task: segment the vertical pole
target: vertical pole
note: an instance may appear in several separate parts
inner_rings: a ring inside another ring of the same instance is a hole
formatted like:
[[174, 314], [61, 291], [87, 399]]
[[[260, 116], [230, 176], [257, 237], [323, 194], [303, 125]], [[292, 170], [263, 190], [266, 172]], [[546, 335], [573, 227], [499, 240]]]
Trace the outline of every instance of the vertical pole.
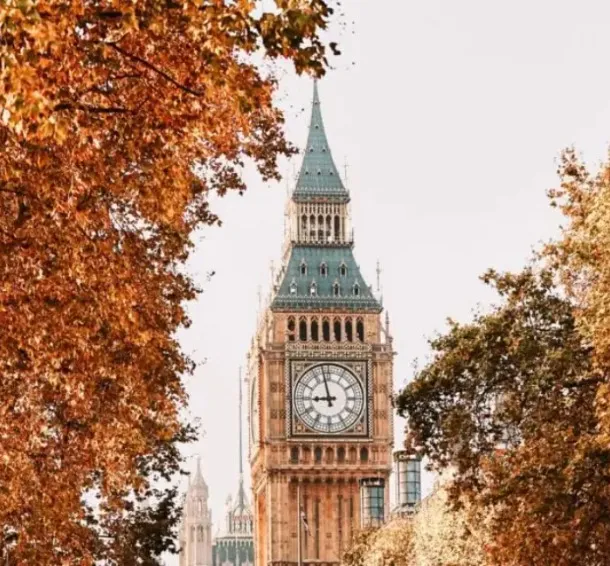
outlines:
[[300, 485], [300, 481], [297, 485], [297, 556], [298, 566], [302, 566], [301, 543], [301, 502]]

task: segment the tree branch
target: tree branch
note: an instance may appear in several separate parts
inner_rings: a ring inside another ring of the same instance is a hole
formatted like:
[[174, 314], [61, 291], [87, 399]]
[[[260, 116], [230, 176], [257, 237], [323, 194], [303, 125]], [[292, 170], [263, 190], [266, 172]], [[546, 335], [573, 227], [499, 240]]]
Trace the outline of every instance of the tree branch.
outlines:
[[109, 113], [107, 114], [116, 113], [123, 114], [132, 113], [132, 111], [126, 108], [120, 107], [103, 107], [93, 106], [81, 103], [73, 103], [65, 102], [57, 104], [54, 108], [54, 111], [57, 111], [74, 109], [86, 111], [94, 113]]
[[134, 61], [138, 62], [159, 75], [178, 88], [188, 93], [199, 97], [204, 95], [204, 91], [198, 91], [190, 88], [182, 84], [165, 72], [144, 59], [130, 53], [122, 49], [115, 43], [108, 43], [108, 45], [126, 57]]
[[598, 385], [605, 382], [607, 380], [603, 377], [590, 377], [577, 381], [572, 381], [563, 383], [562, 387], [570, 389], [578, 388], [587, 386]]

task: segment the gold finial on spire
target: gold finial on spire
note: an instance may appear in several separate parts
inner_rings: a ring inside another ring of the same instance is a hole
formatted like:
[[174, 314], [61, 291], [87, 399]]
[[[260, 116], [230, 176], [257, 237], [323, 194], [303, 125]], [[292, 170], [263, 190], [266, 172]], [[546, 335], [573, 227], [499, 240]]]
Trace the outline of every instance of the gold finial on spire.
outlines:
[[314, 78], [313, 100], [313, 104], [320, 104], [319, 96], [318, 91], [318, 79]]

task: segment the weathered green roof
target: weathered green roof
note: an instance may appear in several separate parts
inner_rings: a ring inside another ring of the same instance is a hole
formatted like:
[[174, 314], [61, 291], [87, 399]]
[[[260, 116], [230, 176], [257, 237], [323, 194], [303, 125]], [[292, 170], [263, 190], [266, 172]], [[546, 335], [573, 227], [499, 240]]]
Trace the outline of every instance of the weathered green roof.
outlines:
[[[296, 245], [291, 248], [290, 258], [278, 291], [271, 304], [272, 310], [300, 310], [333, 309], [380, 312], [382, 307], [363, 279], [350, 246], [321, 247]], [[334, 284], [339, 285], [339, 294], [335, 293]], [[315, 294], [312, 295], [311, 288], [315, 282]], [[341, 267], [346, 268], [343, 276]], [[325, 265], [325, 276], [322, 272]], [[301, 266], [305, 266], [304, 274]]]
[[343, 200], [349, 199], [349, 195], [343, 184], [333, 160], [325, 132], [322, 118], [317, 86], [317, 82], [314, 82], [314, 91], [311, 118], [307, 143], [302, 164], [293, 196], [297, 200], [320, 196], [329, 197], [337, 197]]

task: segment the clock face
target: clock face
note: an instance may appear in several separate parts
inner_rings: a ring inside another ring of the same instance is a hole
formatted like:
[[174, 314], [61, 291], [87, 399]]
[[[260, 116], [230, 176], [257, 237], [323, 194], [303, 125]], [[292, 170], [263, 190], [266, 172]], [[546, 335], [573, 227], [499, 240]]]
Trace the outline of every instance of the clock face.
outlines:
[[351, 371], [339, 365], [330, 363], [323, 363], [308, 369], [298, 380], [295, 385], [294, 396], [294, 409], [298, 418], [312, 430], [322, 433], [340, 433], [352, 427], [360, 417], [364, 406], [364, 396], [362, 384]]
[[252, 443], [257, 443], [259, 436], [259, 432], [258, 389], [258, 381], [255, 376], [252, 381], [250, 400], [250, 414], [251, 436]]

